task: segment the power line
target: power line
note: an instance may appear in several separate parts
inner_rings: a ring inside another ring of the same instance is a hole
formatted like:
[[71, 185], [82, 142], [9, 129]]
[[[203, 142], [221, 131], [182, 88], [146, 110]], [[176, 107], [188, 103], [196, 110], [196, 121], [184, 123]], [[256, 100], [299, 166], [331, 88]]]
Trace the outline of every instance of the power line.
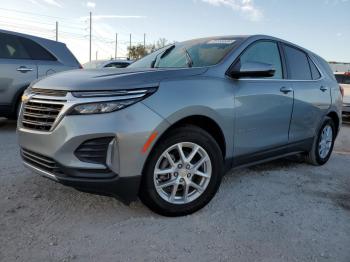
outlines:
[[0, 10], [4, 10], [7, 11], [20, 13], [33, 15], [38, 16], [40, 16], [49, 18], [58, 19], [56, 18], [62, 19], [66, 19], [66, 18], [54, 16], [44, 15], [36, 13], [24, 11], [15, 10], [15, 9], [0, 8]]

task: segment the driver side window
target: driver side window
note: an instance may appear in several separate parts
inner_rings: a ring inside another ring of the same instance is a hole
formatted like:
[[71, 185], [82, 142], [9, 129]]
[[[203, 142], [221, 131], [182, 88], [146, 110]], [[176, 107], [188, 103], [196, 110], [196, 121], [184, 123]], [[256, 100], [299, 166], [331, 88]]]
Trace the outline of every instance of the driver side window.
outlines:
[[240, 63], [241, 65], [247, 62], [255, 62], [268, 64], [273, 65], [276, 71], [275, 72], [274, 76], [270, 78], [278, 79], [282, 79], [283, 78], [281, 61], [279, 49], [277, 43], [268, 41], [261, 41], [252, 45], [246, 50], [244, 52], [241, 56], [240, 59]]

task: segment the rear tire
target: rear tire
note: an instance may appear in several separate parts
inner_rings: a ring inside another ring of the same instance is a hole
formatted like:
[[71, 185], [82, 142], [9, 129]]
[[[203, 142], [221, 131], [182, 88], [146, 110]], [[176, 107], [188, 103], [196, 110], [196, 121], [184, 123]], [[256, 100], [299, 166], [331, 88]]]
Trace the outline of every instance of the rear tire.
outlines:
[[311, 164], [316, 166], [323, 165], [328, 162], [333, 150], [336, 135], [336, 131], [334, 122], [330, 117], [326, 117], [317, 135], [315, 136], [312, 148], [308, 153], [306, 157], [306, 161]]
[[221, 149], [213, 137], [201, 128], [194, 126], [188, 125], [171, 130], [166, 136], [157, 143], [150, 154], [144, 170], [140, 191], [140, 198], [143, 203], [156, 213], [166, 216], [181, 216], [193, 213], [206, 205], [215, 195], [220, 185], [223, 171], [223, 159]]

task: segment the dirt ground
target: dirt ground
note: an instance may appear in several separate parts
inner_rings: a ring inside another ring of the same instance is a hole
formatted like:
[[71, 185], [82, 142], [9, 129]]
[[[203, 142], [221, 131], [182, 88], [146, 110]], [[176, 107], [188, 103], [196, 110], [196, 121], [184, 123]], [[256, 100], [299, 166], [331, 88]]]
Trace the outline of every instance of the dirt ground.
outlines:
[[167, 218], [156, 215], [143, 206], [139, 201], [126, 206], [113, 198], [84, 193], [61, 185], [39, 176], [24, 168], [21, 163], [16, 141], [15, 124], [10, 122], [3, 122], [0, 128], [0, 261], [172, 261], [264, 261], [268, 262], [295, 261], [313, 261], [350, 262], [350, 126], [344, 126], [338, 139], [334, 154], [328, 164], [322, 167], [315, 167], [293, 160], [281, 160], [244, 169], [232, 171], [225, 177], [218, 193], [208, 206], [193, 215], [179, 218]]

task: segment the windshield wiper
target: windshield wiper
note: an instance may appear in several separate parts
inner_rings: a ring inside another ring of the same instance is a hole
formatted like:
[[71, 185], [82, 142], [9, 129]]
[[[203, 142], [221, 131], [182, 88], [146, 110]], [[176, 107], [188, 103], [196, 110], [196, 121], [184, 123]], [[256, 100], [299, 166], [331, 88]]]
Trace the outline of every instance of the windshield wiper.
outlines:
[[193, 65], [193, 61], [187, 49], [184, 47], [183, 49], [185, 53], [188, 66], [188, 67], [192, 67]]
[[173, 44], [167, 48], [163, 53], [159, 53], [154, 59], [151, 64], [151, 68], [154, 68], [157, 61], [159, 55], [161, 55], [160, 58], [162, 58], [169, 54], [175, 47], [175, 44]]

